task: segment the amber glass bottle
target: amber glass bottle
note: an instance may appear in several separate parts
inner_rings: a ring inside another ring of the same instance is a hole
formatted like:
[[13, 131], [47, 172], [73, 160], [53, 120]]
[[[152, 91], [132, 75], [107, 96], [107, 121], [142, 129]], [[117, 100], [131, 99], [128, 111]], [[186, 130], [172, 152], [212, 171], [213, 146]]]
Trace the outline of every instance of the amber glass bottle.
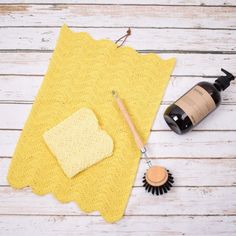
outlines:
[[168, 125], [172, 130], [178, 134], [183, 134], [189, 131], [199, 123], [203, 119], [220, 105], [221, 100], [221, 96], [220, 92], [226, 89], [230, 85], [230, 81], [234, 80], [234, 76], [226, 70], [220, 69], [226, 74], [217, 78], [214, 83], [205, 82], [201, 82], [197, 84], [176, 101], [167, 108], [164, 114], [164, 118]]

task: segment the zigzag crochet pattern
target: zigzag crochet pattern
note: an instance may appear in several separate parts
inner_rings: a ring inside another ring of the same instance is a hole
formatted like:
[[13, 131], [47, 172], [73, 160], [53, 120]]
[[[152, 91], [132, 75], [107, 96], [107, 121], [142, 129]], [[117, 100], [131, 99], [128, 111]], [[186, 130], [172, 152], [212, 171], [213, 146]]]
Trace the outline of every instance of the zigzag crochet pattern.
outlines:
[[[146, 142], [162, 97], [175, 63], [175, 58], [164, 60], [155, 54], [150, 53], [145, 55], [140, 54], [130, 47], [118, 47], [115, 43], [109, 40], [95, 40], [87, 33], [82, 32], [78, 33], [71, 31], [65, 24], [61, 29], [58, 41], [50, 62], [49, 67], [16, 147], [8, 174], [8, 181], [12, 187], [19, 188], [30, 187], [35, 194], [42, 195], [51, 193], [61, 202], [75, 201], [79, 206], [81, 210], [87, 212], [98, 211], [107, 222], [115, 222], [123, 216], [134, 182], [140, 158], [140, 152], [137, 148], [130, 132], [113, 99], [111, 91], [116, 90], [124, 100], [129, 113], [142, 138]], [[47, 130], [56, 125], [82, 107], [90, 107], [98, 117], [101, 128], [107, 131], [114, 141], [114, 150], [112, 156], [103, 160], [81, 172], [71, 179], [66, 176], [53, 155], [48, 148], [43, 139], [43, 135]]]

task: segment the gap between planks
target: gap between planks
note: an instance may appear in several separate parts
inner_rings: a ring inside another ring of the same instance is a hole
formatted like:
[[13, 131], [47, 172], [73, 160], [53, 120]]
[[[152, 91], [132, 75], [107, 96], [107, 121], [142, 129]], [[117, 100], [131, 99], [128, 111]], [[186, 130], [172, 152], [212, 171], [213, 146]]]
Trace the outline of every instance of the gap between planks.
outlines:
[[[172, 54], [170, 53], [177, 54], [208, 54], [215, 55], [213, 54], [222, 55], [236, 55], [236, 52], [234, 51], [199, 51], [189, 50], [191, 51], [185, 50], [136, 50], [138, 53], [143, 54], [149, 53], [162, 54]], [[14, 53], [12, 54], [20, 53], [53, 53], [53, 50], [44, 50], [38, 49], [40, 50], [30, 49], [15, 49], [1, 50], [0, 48], [0, 52], [1, 54], [8, 53]]]
[[[123, 217], [144, 217], [142, 216], [149, 217], [190, 217], [219, 217], [217, 216], [226, 217], [236, 217], [236, 214], [124, 214]], [[72, 214], [31, 214], [26, 213], [18, 214], [4, 213], [0, 213], [0, 216], [12, 216], [25, 217], [23, 216], [35, 217], [40, 216], [45, 217], [52, 216], [56, 216], [61, 217], [59, 216], [72, 217], [83, 217], [87, 218], [90, 217], [94, 217], [101, 218], [101, 215], [97, 214], [98, 215], [89, 213], [87, 214], [85, 213], [80, 215]]]
[[[207, 156], [209, 157], [177, 157], [173, 158], [176, 160], [235, 160], [236, 158], [234, 157], [213, 157]], [[149, 159], [154, 160], [158, 159], [159, 160], [173, 160], [173, 159], [172, 157], [156, 157], [150, 156]], [[5, 159], [10, 159], [14, 157], [10, 156], [0, 156], [0, 160]], [[145, 158], [141, 157], [140, 156], [140, 160], [145, 160]]]
[[90, 3], [85, 1], [83, 2], [70, 2], [58, 1], [54, 2], [52, 1], [36, 2], [25, 1], [23, 2], [16, 2], [18, 1], [12, 2], [9, 1], [5, 2], [0, 2], [0, 6], [4, 6], [8, 5], [11, 6], [20, 5], [18, 6], [24, 5], [41, 6], [48, 5], [55, 6], [59, 5], [66, 6], [115, 6], [113, 7], [120, 6], [147, 6], [151, 6], [156, 7], [154, 6], [167, 7], [207, 7], [211, 7], [215, 8], [220, 7], [218, 8], [227, 7], [236, 7], [236, 6], [233, 1], [232, 4], [223, 4], [223, 3], [218, 5], [216, 4], [182, 4], [184, 3], [176, 4], [172, 3], [172, 5], [170, 2], [166, 3], [154, 3], [156, 2], [149, 3], [141, 2], [137, 3], [137, 1], [133, 3], [128, 3], [128, 1], [124, 2], [118, 1], [120, 3], [114, 3], [114, 1], [97, 3], [94, 0]]
[[[216, 31], [236, 31], [236, 28], [229, 29], [229, 28], [204, 28], [184, 27], [177, 27], [173, 26], [169, 27], [147, 26], [130, 26], [131, 30], [134, 29], [147, 29], [163, 30], [167, 29], [174, 30], [195, 30], [199, 31], [203, 30]], [[127, 26], [97, 26], [89, 25], [85, 26], [75, 25], [68, 25], [68, 27], [75, 29], [125, 29], [130, 28]], [[28, 29], [26, 28], [35, 29], [40, 29], [44, 28], [51, 29], [60, 29], [62, 25], [38, 26], [37, 25], [31, 26], [1, 26], [0, 24], [0, 29]]]
[[30, 5], [34, 6], [34, 5], [38, 6], [50, 5], [54, 6], [61, 5], [65, 6], [69, 5], [74, 6], [124, 6], [153, 6], [174, 7], [221, 7], [236, 7], [235, 2], [232, 0], [227, 2], [223, 1], [219, 1], [218, 5], [216, 0], [213, 5], [210, 0], [208, 1], [194, 1], [197, 2], [191, 1], [185, 1], [187, 2], [179, 1], [158, 1], [159, 3], [153, 0], [154, 1], [138, 1], [137, 3], [137, 0], [133, 1], [131, 0], [127, 1], [123, 0], [109, 1], [95, 1], [97, 0], [89, 1], [71, 1], [55, 0], [57, 1], [52, 0], [48, 0], [43, 2], [31, 1], [14, 1], [8, 0], [10, 1], [4, 1], [4, 0], [0, 2], [0, 6], [4, 6], [8, 5], [12, 6], [19, 5]]
[[[188, 5], [197, 6], [235, 6], [235, 1], [233, 0], [214, 0], [216, 1], [208, 0], [170, 0], [172, 1], [166, 0], [159, 0], [158, 3], [154, 0], [139, 0], [137, 3], [137, 0], [116, 0], [115, 2], [112, 0], [84, 0], [79, 2], [81, 3], [78, 3], [78, 0], [47, 0], [42, 3], [41, 1], [33, 0], [24, 0], [23, 3], [26, 4], [77, 4], [99, 4], [103, 5], [106, 4], [110, 4], [115, 5], [122, 4], [126, 5], [126, 4], [130, 5], [134, 4], [139, 5], [158, 5], [158, 4], [171, 6], [172, 5], [179, 5], [184, 6]], [[22, 4], [22, 1], [16, 0], [2, 0], [1, 3], [4, 4]]]

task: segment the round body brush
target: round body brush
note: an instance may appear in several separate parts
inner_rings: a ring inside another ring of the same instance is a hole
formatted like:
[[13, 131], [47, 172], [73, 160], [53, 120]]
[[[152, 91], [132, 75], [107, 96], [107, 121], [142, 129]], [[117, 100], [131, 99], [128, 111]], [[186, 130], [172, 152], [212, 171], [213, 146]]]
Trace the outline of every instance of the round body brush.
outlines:
[[128, 113], [122, 101], [118, 96], [118, 95], [115, 91], [111, 91], [116, 101], [118, 106], [126, 121], [132, 133], [135, 140], [137, 146], [145, 157], [147, 164], [149, 168], [148, 169], [144, 175], [143, 180], [143, 187], [145, 187], [146, 191], [150, 192], [153, 194], [158, 195], [162, 195], [163, 193], [167, 193], [170, 189], [171, 188], [174, 181], [172, 174], [165, 168], [161, 166], [153, 166], [151, 162], [148, 158], [146, 149]]

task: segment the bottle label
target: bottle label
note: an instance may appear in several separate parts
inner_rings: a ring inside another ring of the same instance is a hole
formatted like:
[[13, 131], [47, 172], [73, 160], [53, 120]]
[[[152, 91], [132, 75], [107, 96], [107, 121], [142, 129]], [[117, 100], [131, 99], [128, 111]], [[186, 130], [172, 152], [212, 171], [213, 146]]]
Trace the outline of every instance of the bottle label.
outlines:
[[196, 85], [189, 91], [178, 100], [174, 103], [178, 106], [186, 113], [194, 125], [198, 123], [200, 121], [212, 111], [213, 111], [216, 107], [215, 103], [213, 99], [206, 90], [201, 87], [197, 85]]

